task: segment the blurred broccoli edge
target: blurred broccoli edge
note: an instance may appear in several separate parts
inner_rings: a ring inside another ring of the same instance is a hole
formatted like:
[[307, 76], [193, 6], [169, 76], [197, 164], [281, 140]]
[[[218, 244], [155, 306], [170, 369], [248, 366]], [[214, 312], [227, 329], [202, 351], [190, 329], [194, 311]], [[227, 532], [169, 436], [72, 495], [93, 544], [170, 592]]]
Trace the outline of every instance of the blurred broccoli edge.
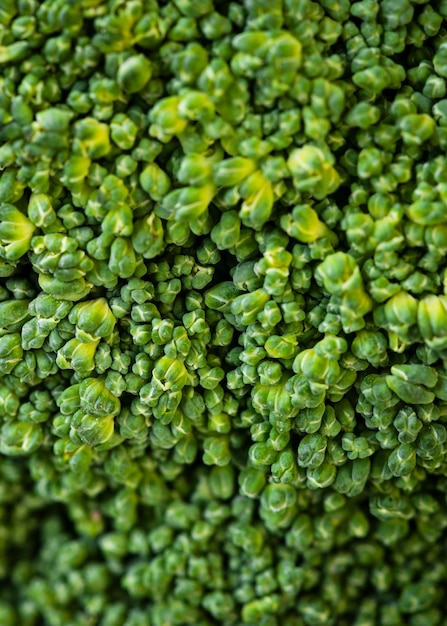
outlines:
[[0, 21], [0, 626], [444, 626], [447, 577], [447, 271], [447, 56], [447, 0], [246, 0], [237, 3], [218, 0], [1, 0]]

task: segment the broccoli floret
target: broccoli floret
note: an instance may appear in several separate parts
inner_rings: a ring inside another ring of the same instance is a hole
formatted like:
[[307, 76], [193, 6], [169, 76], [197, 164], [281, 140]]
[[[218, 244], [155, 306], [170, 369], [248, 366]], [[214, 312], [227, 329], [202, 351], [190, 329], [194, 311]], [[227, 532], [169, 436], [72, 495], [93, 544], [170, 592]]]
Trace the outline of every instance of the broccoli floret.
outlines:
[[0, 573], [0, 626], [335, 626], [339, 624], [441, 626], [446, 574], [447, 368], [447, 87], [446, 2], [419, 0], [244, 0], [240, 2], [204, 0], [5, 0], [0, 3]]

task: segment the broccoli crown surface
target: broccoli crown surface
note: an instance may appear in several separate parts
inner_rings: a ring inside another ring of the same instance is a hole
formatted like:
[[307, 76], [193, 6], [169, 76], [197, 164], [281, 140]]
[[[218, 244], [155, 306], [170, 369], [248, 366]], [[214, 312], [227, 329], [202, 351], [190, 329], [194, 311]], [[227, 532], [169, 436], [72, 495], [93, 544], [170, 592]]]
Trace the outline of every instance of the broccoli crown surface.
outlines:
[[447, 573], [447, 0], [242, 0], [0, 0], [0, 626], [446, 626]]

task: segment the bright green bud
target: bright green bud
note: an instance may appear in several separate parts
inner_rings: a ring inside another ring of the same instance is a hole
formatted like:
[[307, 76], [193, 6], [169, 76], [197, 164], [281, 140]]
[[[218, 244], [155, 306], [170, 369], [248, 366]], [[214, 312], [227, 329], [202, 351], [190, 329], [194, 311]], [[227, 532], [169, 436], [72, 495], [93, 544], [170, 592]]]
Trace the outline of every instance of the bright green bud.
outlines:
[[149, 118], [152, 123], [149, 130], [150, 134], [165, 143], [174, 135], [178, 135], [185, 130], [188, 122], [180, 117], [178, 111], [180, 100], [179, 96], [170, 96], [172, 97], [163, 98], [157, 101], [150, 111]]
[[269, 40], [266, 49], [266, 61], [271, 64], [280, 77], [285, 72], [295, 72], [302, 65], [302, 45], [291, 33], [283, 31], [271, 40]]
[[216, 245], [219, 250], [231, 249], [235, 245], [239, 238], [241, 225], [241, 221], [236, 211], [225, 211], [222, 215], [218, 223], [213, 228], [210, 234], [211, 239]]
[[235, 315], [241, 318], [241, 322], [246, 325], [256, 322], [257, 314], [262, 311], [265, 305], [270, 298], [270, 295], [263, 289], [258, 289], [250, 293], [239, 295], [235, 298], [233, 300], [231, 304], [231, 312]]
[[[401, 291], [390, 298], [383, 307], [375, 310], [374, 315], [375, 321], [378, 326], [383, 326], [388, 327], [391, 331], [396, 332], [404, 331], [413, 325], [417, 323], [418, 313], [418, 308], [423, 312], [416, 299], [404, 291]], [[422, 320], [425, 316], [421, 315]]]
[[67, 161], [64, 166], [61, 180], [65, 185], [70, 186], [82, 183], [88, 176], [91, 160], [86, 156], [72, 155]]
[[294, 358], [297, 350], [297, 341], [295, 336], [290, 334], [285, 334], [281, 336], [273, 335], [268, 338], [265, 344], [265, 350], [270, 358], [287, 359]]
[[373, 405], [392, 406], [398, 402], [398, 398], [395, 398], [388, 384], [385, 376], [374, 374], [368, 374], [362, 378], [360, 385], [360, 390], [368, 402], [369, 402]]
[[400, 399], [411, 404], [430, 404], [434, 401], [435, 395], [430, 391], [426, 389], [421, 385], [405, 381], [398, 376], [388, 375], [386, 378], [387, 385]]
[[19, 333], [10, 333], [0, 337], [0, 372], [3, 374], [9, 374], [21, 360], [23, 355], [23, 351], [21, 343], [21, 338]]
[[447, 296], [442, 296], [429, 295], [422, 299], [419, 303], [417, 311], [417, 321], [419, 329], [423, 339], [429, 348], [436, 350], [444, 350], [447, 346]]
[[95, 369], [94, 356], [100, 339], [86, 343], [80, 341], [76, 338], [72, 338], [63, 345], [57, 352], [56, 362], [59, 368], [64, 369], [72, 369], [84, 375], [87, 374]]
[[18, 331], [20, 332], [25, 321], [30, 318], [29, 307], [29, 299], [24, 299], [22, 300], [7, 300], [0, 303], [0, 335], [2, 335], [4, 331], [11, 332]]
[[[112, 438], [114, 431], [114, 421], [112, 416], [103, 417], [102, 419], [83, 413], [73, 424], [72, 429], [77, 437], [86, 445], [94, 447], [104, 444]], [[69, 436], [73, 436], [71, 432]]]
[[312, 468], [319, 467], [324, 461], [327, 442], [326, 437], [319, 434], [308, 434], [300, 442], [298, 448], [298, 465], [301, 467], [307, 467]]
[[349, 254], [342, 252], [337, 252], [327, 256], [325, 260], [317, 268], [317, 276], [323, 284], [327, 292], [334, 295], [341, 295], [346, 292], [359, 290], [363, 288], [363, 282], [355, 259]]
[[21, 257], [29, 250], [34, 230], [34, 224], [22, 213], [11, 204], [2, 204], [0, 207], [0, 256], [10, 261], [18, 260]]
[[123, 113], [116, 113], [113, 117], [110, 123], [110, 132], [112, 141], [122, 150], [129, 150], [134, 147], [138, 132], [138, 127], [135, 122]]
[[65, 388], [63, 392], [57, 397], [57, 405], [63, 415], [71, 415], [75, 413], [80, 407], [79, 384], [75, 384]]
[[329, 385], [336, 381], [340, 373], [340, 368], [337, 362], [327, 357], [318, 355], [315, 349], [308, 349], [298, 353], [293, 363], [293, 371], [300, 373], [309, 381], [320, 382]]
[[108, 337], [114, 330], [116, 319], [109, 307], [106, 298], [99, 298], [95, 300], [91, 300], [76, 304], [71, 310], [69, 316], [69, 321], [76, 326], [76, 337], [79, 341], [87, 343], [101, 338]]
[[2, 427], [0, 434], [0, 452], [5, 455], [10, 456], [18, 456], [31, 454], [37, 450], [42, 444], [44, 440], [44, 433], [41, 426], [35, 423], [23, 423], [17, 422], [11, 423], [7, 422]]
[[156, 380], [160, 382], [165, 390], [178, 391], [182, 389], [188, 382], [189, 376], [185, 366], [182, 361], [165, 356], [158, 360], [153, 371], [153, 374]]
[[355, 337], [352, 343], [351, 348], [352, 352], [357, 358], [366, 360], [375, 367], [385, 366], [388, 362], [388, 356], [387, 352], [388, 344], [387, 340], [383, 334], [378, 331], [361, 330]]
[[312, 193], [316, 199], [322, 199], [335, 191], [339, 187], [341, 180], [337, 172], [328, 159], [327, 155], [320, 149], [312, 145], [308, 145], [294, 150], [289, 154], [288, 165], [289, 169], [294, 179], [294, 184], [299, 191]]
[[352, 79], [355, 85], [361, 89], [365, 90], [367, 96], [371, 97], [372, 96], [378, 95], [393, 82], [388, 68], [381, 67], [377, 65], [357, 72], [353, 75]]
[[214, 106], [209, 96], [200, 91], [196, 91], [192, 89], [189, 89], [181, 96], [178, 108], [179, 115], [185, 119], [196, 121], [198, 120], [203, 121], [207, 119], [212, 119], [214, 116]]
[[46, 228], [52, 225], [56, 220], [56, 213], [52, 207], [51, 198], [45, 194], [37, 193], [33, 193], [30, 197], [27, 211], [30, 221], [36, 226], [40, 228]]
[[120, 65], [117, 75], [117, 81], [120, 87], [127, 93], [135, 93], [142, 90], [146, 86], [152, 75], [152, 63], [142, 54], [131, 56]]
[[246, 467], [240, 472], [238, 478], [240, 490], [242, 495], [252, 498], [257, 498], [266, 485], [266, 476], [264, 472], [260, 470], [250, 467]]
[[205, 389], [214, 389], [225, 377], [225, 373], [223, 369], [219, 367], [214, 367], [212, 368], [206, 367], [204, 368], [199, 368], [198, 371], [200, 379], [200, 385]]
[[4, 385], [0, 385], [0, 416], [5, 417], [14, 417], [17, 413], [20, 406], [20, 402], [18, 398], [14, 392], [9, 389]]
[[265, 178], [261, 171], [257, 170], [241, 185], [240, 190], [241, 195], [244, 199], [239, 214], [243, 223], [255, 230], [260, 230], [264, 223], [269, 220], [273, 209], [274, 200], [273, 187], [271, 182]]
[[365, 130], [379, 121], [381, 115], [380, 108], [368, 102], [363, 101], [356, 104], [348, 111], [344, 121], [350, 126], [359, 127]]
[[137, 253], [141, 254], [145, 259], [151, 259], [159, 255], [165, 247], [164, 234], [162, 222], [155, 214], [151, 213], [146, 217], [135, 222], [131, 240], [133, 247]]
[[441, 225], [445, 222], [444, 203], [439, 201], [438, 202], [430, 200], [418, 199], [406, 208], [406, 213], [411, 220], [417, 224], [425, 226], [432, 226]]
[[[261, 598], [248, 601], [247, 603], [243, 605], [241, 614], [243, 623], [251, 623], [262, 624], [264, 616], [276, 615], [279, 609], [280, 603], [280, 597], [276, 594], [271, 595], [266, 595]], [[273, 523], [273, 528], [276, 528]]]
[[119, 236], [126, 237], [131, 235], [133, 230], [133, 215], [129, 206], [119, 204], [108, 211], [101, 224], [101, 229], [103, 232], [103, 236], [106, 241], [111, 239], [111, 236]]
[[145, 168], [140, 175], [140, 183], [142, 187], [154, 201], [161, 201], [166, 196], [169, 191], [171, 186], [171, 182], [167, 174], [155, 163], [150, 163]]
[[85, 117], [75, 123], [73, 127], [75, 136], [79, 142], [82, 150], [89, 157], [93, 159], [98, 159], [108, 154], [111, 148], [109, 137], [109, 126], [103, 123], [99, 122], [93, 117]]
[[137, 261], [134, 248], [133, 248], [131, 239], [127, 237], [117, 237], [113, 242], [110, 249], [110, 256], [108, 266], [113, 273], [122, 278], [130, 278], [136, 272]]
[[119, 414], [121, 406], [119, 399], [112, 394], [106, 387], [104, 376], [97, 378], [88, 378], [81, 382], [79, 389], [80, 401], [81, 409], [93, 417], [98, 418], [102, 418]]
[[240, 184], [251, 174], [256, 170], [257, 164], [255, 160], [242, 157], [234, 157], [216, 163], [213, 167], [213, 181], [217, 187], [232, 187]]
[[262, 31], [254, 31], [246, 31], [234, 36], [232, 40], [232, 44], [235, 49], [250, 54], [260, 54], [264, 56], [267, 50], [267, 44], [270, 43], [269, 33]]
[[398, 121], [398, 125], [402, 133], [402, 137], [405, 144], [410, 145], [420, 145], [428, 141], [435, 131], [436, 129], [436, 122], [432, 117], [424, 113], [419, 114], [411, 114], [403, 116]]
[[7, 46], [0, 46], [0, 65], [8, 63], [14, 63], [19, 61], [25, 58], [30, 52], [30, 47], [28, 42], [22, 41], [16, 41]]
[[201, 217], [207, 210], [215, 192], [215, 187], [210, 184], [200, 187], [194, 187], [192, 186], [174, 190], [165, 196], [161, 204], [163, 208], [166, 212], [166, 216], [162, 215], [160, 217], [172, 218], [177, 221], [189, 221], [192, 228], [191, 221]]
[[221, 436], [207, 437], [203, 440], [203, 462], [207, 465], [227, 466], [231, 460], [231, 453], [229, 447], [229, 443], [228, 438], [224, 435]]
[[283, 215], [280, 220], [281, 227], [286, 231], [288, 235], [296, 239], [301, 242], [308, 243], [312, 242], [322, 237], [333, 237], [332, 233], [323, 222], [321, 222], [315, 210], [308, 205], [296, 205], [291, 214]]
[[249, 452], [249, 458], [252, 465], [257, 469], [261, 469], [265, 466], [270, 466], [276, 459], [278, 455], [277, 451], [274, 448], [271, 441], [267, 440], [266, 442], [259, 442], [255, 443], [250, 447]]

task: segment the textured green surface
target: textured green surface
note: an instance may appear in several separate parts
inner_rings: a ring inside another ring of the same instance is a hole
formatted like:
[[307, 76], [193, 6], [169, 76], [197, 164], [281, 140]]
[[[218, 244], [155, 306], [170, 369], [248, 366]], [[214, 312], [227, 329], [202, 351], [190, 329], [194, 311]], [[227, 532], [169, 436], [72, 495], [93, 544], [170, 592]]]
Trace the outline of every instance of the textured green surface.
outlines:
[[241, 2], [202, 0], [1, 0], [0, 5], [0, 626], [445, 626], [447, 492], [447, 86], [447, 2], [443, 0], [245, 0]]

